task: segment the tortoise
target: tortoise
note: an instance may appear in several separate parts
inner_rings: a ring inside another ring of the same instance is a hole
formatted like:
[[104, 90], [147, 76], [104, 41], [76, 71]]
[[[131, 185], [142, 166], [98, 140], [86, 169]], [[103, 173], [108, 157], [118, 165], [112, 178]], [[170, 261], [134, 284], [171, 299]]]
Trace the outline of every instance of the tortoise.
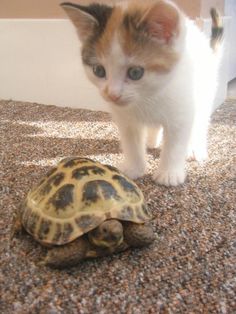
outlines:
[[151, 216], [150, 211], [145, 203], [143, 194], [137, 185], [113, 166], [105, 165], [91, 159], [82, 157], [71, 157], [62, 160], [43, 178], [39, 184], [29, 191], [14, 225], [14, 232], [24, 229], [37, 241], [48, 248], [47, 254], [42, 263], [48, 266], [59, 268], [73, 266], [83, 259], [88, 258], [104, 256], [123, 251], [130, 247], [142, 247], [154, 242], [154, 233], [150, 224]]

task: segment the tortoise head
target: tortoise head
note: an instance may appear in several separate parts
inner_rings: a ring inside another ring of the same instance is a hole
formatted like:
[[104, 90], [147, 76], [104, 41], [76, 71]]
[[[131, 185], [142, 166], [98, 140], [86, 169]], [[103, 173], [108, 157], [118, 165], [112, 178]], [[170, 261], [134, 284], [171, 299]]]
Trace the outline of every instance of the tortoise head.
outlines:
[[105, 221], [98, 226], [98, 227], [93, 230], [89, 232], [89, 239], [91, 243], [99, 247], [104, 248], [116, 247], [122, 243], [123, 239], [123, 229], [122, 225], [119, 221], [114, 219], [110, 219], [110, 220]]

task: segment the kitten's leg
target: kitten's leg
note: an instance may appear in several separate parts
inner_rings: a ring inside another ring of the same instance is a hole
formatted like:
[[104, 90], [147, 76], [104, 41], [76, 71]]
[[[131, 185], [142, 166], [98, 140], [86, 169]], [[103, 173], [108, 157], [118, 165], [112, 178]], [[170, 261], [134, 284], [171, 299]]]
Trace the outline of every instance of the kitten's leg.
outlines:
[[162, 129], [161, 124], [160, 126], [153, 128], [149, 128], [148, 130], [147, 143], [147, 147], [150, 148], [150, 149], [159, 147], [161, 143], [162, 139]]
[[134, 123], [126, 124], [122, 123], [118, 123], [117, 122], [121, 138], [121, 144], [122, 150], [124, 154], [124, 161], [119, 168], [128, 176], [133, 179], [135, 179], [143, 175], [144, 175], [146, 166], [145, 158], [146, 148], [146, 131], [145, 127], [139, 124]]
[[176, 186], [183, 183], [185, 179], [185, 161], [187, 153], [190, 138], [191, 130], [191, 125], [190, 121], [183, 123], [177, 127], [170, 126], [164, 129], [163, 138], [164, 140], [163, 147], [160, 158], [160, 162], [159, 167], [157, 171], [154, 175], [154, 179], [157, 183], [168, 186]]
[[194, 124], [190, 143], [188, 151], [188, 160], [195, 160], [199, 162], [202, 162], [207, 159], [208, 156], [207, 151], [207, 135], [208, 131], [209, 119], [206, 117], [201, 119], [196, 119], [195, 123]]

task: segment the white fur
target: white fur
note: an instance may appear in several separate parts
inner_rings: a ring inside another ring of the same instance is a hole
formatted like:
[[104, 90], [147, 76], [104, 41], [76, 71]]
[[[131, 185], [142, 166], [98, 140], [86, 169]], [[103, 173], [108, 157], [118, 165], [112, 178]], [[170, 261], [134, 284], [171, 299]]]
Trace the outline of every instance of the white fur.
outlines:
[[[217, 66], [217, 60], [210, 47], [209, 42], [195, 25], [186, 17], [182, 16], [181, 36], [175, 44], [176, 50], [180, 51], [181, 57], [179, 62], [168, 74], [149, 72], [147, 71], [139, 81], [132, 81], [126, 78], [127, 69], [131, 66], [138, 65], [145, 68], [145, 64], [136, 64], [132, 58], [129, 59], [124, 55], [116, 36], [112, 45], [113, 49], [110, 54], [99, 61], [106, 69], [108, 79], [98, 79], [91, 73], [91, 69], [87, 68], [88, 76], [100, 90], [103, 97], [106, 86], [111, 93], [118, 93], [121, 97], [117, 104], [111, 104], [113, 118], [117, 124], [120, 132], [122, 147], [125, 159], [121, 167], [132, 179], [143, 175], [146, 170], [145, 156], [147, 131], [163, 126], [163, 145], [158, 169], [154, 175], [154, 180], [160, 184], [175, 186], [184, 182], [185, 178], [185, 161], [188, 155], [200, 161], [207, 157], [207, 130], [216, 88]], [[153, 146], [156, 142], [149, 133], [149, 144]]]

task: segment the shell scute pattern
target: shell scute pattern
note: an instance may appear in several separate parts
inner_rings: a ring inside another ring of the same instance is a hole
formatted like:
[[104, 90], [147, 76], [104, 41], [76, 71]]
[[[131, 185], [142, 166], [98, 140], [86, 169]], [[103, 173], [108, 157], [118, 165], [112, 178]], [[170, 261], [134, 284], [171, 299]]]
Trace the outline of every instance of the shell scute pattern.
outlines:
[[74, 198], [73, 194], [75, 186], [72, 184], [65, 184], [57, 190], [55, 194], [50, 198], [48, 202], [48, 206], [52, 205], [57, 213], [60, 211], [58, 210], [63, 210], [65, 211], [67, 207], [73, 203]]
[[72, 224], [68, 222], [64, 224], [63, 232], [62, 235], [63, 243], [65, 243], [69, 242], [70, 239], [72, 234], [73, 234], [74, 228]]
[[108, 170], [115, 173], [120, 174], [120, 172], [116, 167], [109, 165], [105, 164], [107, 165], [104, 165]]
[[61, 242], [60, 241], [60, 240], [62, 236], [62, 229], [63, 225], [57, 222], [55, 225], [55, 227], [53, 237], [51, 241], [51, 242], [56, 244]]
[[41, 240], [45, 239], [50, 231], [50, 227], [52, 223], [51, 221], [44, 218], [42, 219], [41, 219], [38, 232], [38, 238]]
[[114, 199], [118, 201], [121, 199], [116, 190], [111, 183], [104, 180], [93, 180], [95, 181], [88, 182], [84, 185], [83, 190], [82, 202], [84, 202], [86, 206], [92, 203], [97, 203], [98, 200], [102, 199], [106, 200], [110, 199]]
[[62, 160], [61, 160], [60, 164], [62, 164], [64, 168], [70, 168], [75, 166], [78, 165], [87, 163], [92, 162], [92, 160], [88, 158], [82, 157], [84, 158], [78, 158], [68, 157], [70, 158], [66, 158]]
[[133, 209], [132, 207], [128, 206], [124, 207], [120, 210], [120, 211], [117, 218], [123, 220], [130, 220], [132, 216], [133, 217], [134, 216]]
[[23, 216], [23, 223], [28, 231], [32, 234], [36, 232], [37, 225], [40, 219], [40, 217], [38, 213], [34, 211], [27, 207], [26, 208], [26, 209]]
[[61, 172], [60, 173], [52, 174], [49, 177], [48, 175], [48, 179], [43, 181], [41, 184], [41, 188], [40, 189], [39, 194], [44, 195], [48, 194], [52, 190], [53, 186], [58, 186], [64, 179], [65, 175]]
[[117, 184], [119, 184], [123, 190], [130, 202], [136, 202], [139, 200], [141, 196], [139, 191], [135, 185], [128, 180], [122, 175], [118, 174], [120, 175], [115, 175], [111, 178], [113, 178], [113, 180], [117, 181]]
[[93, 229], [93, 227], [99, 225], [103, 220], [101, 217], [94, 215], [85, 214], [75, 219], [77, 226], [82, 230]]
[[49, 173], [41, 183], [29, 192], [25, 202], [22, 219], [22, 223], [27, 231], [40, 241], [46, 244], [54, 244], [59, 245], [67, 243], [95, 228], [104, 221], [112, 218], [132, 221], [138, 223], [143, 223], [151, 218], [144, 202], [144, 198], [142, 193], [136, 184], [125, 176], [116, 168], [108, 165], [104, 165], [100, 163], [87, 158], [72, 157], [64, 159]]
[[46, 177], [45, 179], [44, 177], [44, 181], [47, 177], [53, 176], [51, 175], [53, 174], [57, 171], [57, 167], [55, 167], [53, 168], [47, 172]]
[[89, 176], [91, 171], [94, 174], [105, 175], [106, 171], [103, 169], [99, 167], [95, 166], [82, 166], [84, 167], [80, 167], [73, 170], [72, 174], [72, 178], [74, 178], [78, 180], [82, 179], [85, 176]]

